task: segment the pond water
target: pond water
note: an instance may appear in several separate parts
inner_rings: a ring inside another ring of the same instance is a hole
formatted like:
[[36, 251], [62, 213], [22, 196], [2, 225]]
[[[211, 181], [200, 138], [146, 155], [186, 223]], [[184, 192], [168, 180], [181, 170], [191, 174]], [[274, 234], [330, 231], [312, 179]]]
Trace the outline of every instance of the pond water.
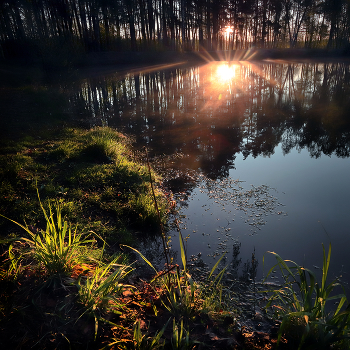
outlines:
[[[258, 263], [258, 279], [268, 271], [274, 261], [267, 251], [275, 251], [283, 257], [317, 270], [322, 264], [322, 245], [332, 244], [331, 275], [341, 276], [344, 283], [350, 281], [350, 263], [348, 256], [350, 241], [349, 214], [350, 176], [350, 68], [348, 63], [342, 62], [317, 63], [313, 62], [221, 62], [216, 61], [194, 66], [183, 64], [133, 69], [126, 73], [115, 69], [64, 85], [64, 93], [68, 100], [66, 112], [82, 125], [108, 125], [134, 136], [137, 146], [147, 146], [150, 154], [159, 157], [159, 163], [171, 178], [168, 183], [174, 192], [182, 215], [180, 225], [183, 236], [188, 237], [186, 244], [188, 255], [197, 255], [210, 265], [224, 252], [228, 251], [226, 262], [230, 262], [236, 246], [240, 248], [241, 270], [254, 253]], [[179, 249], [177, 233], [175, 229], [171, 233], [173, 252]]]

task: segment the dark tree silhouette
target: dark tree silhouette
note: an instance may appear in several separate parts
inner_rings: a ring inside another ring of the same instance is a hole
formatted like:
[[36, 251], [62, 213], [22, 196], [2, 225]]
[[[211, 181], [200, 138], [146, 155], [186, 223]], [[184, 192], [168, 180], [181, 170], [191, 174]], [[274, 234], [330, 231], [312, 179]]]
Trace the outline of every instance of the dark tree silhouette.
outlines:
[[251, 46], [262, 47], [318, 47], [339, 48], [348, 46], [350, 30], [350, 2], [342, 0], [204, 0], [30, 0], [1, 0], [0, 5], [0, 54], [6, 58], [33, 55], [43, 55], [49, 51], [57, 50], [65, 45], [69, 48], [79, 47], [81, 51], [146, 50], [163, 49], [180, 50], [213, 50], [250, 48]]

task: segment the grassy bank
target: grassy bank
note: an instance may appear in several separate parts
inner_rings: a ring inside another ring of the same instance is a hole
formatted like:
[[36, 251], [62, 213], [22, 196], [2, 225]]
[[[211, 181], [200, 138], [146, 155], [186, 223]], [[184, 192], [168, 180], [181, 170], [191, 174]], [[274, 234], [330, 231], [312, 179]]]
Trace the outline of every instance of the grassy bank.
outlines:
[[[337, 280], [327, 284], [327, 274], [330, 261], [330, 251], [324, 254], [322, 282], [318, 283], [316, 277], [311, 271], [282, 259], [276, 254], [277, 264], [270, 272], [280, 267], [283, 284], [263, 294], [266, 305], [277, 311], [269, 316], [258, 307], [257, 288], [254, 281], [247, 282], [243, 294], [253, 293], [253, 305], [249, 305], [250, 324], [254, 323], [259, 331], [251, 330], [246, 321], [248, 316], [242, 312], [238, 283], [225, 280], [225, 268], [218, 269], [223, 256], [211, 270], [200, 270], [201, 279], [195, 280], [184, 247], [184, 239], [179, 231], [179, 264], [174, 263], [167, 249], [166, 227], [168, 216], [173, 204], [170, 197], [161, 187], [161, 178], [152, 170], [146, 154], [133, 150], [130, 139], [110, 128], [96, 128], [89, 131], [70, 129], [37, 137], [27, 137], [16, 142], [3, 142], [0, 157], [1, 194], [0, 199], [1, 258], [0, 277], [0, 347], [6, 349], [272, 349], [312, 348], [316, 344], [317, 349], [348, 349], [350, 307], [344, 294], [333, 294], [339, 286]], [[167, 262], [160, 271], [137, 250], [139, 242], [151, 238], [163, 241], [163, 249], [157, 252]], [[328, 311], [325, 302], [338, 301], [338, 308]], [[281, 327], [275, 324], [275, 319], [281, 319]]]
[[182, 250], [182, 268], [173, 264], [169, 255], [164, 271], [159, 271], [135, 248], [144, 238], [162, 235], [165, 250], [157, 254], [166, 254], [165, 226], [171, 203], [160, 187], [160, 179], [145, 160], [145, 155], [132, 150], [131, 141], [114, 130], [107, 128], [98, 128], [88, 131], [68, 129], [55, 135], [49, 134], [38, 138], [28, 137], [20, 141], [3, 143], [1, 158], [1, 193], [0, 200], [1, 256], [0, 345], [4, 348], [47, 348], [74, 349], [87, 348], [153, 349], [162, 347], [176, 349], [189, 349], [205, 343], [222, 344], [214, 339], [207, 327], [217, 327], [225, 322], [227, 332], [234, 334], [234, 313], [221, 310], [222, 288], [212, 270], [205, 285], [196, 284], [188, 273], [186, 265], [187, 258]]
[[[7, 334], [6, 339], [0, 336], [3, 346], [46, 347], [50, 337], [54, 337], [54, 346], [63, 346], [58, 338], [66, 339], [62, 332], [56, 337], [55, 325], [51, 330], [46, 322], [72, 327], [75, 332], [82, 329], [75, 327], [72, 321], [92, 327], [100, 318], [95, 311], [121, 293], [117, 282], [133, 268], [122, 265], [127, 257], [120, 250], [120, 243], [137, 246], [139, 242], [153, 235], [159, 235], [160, 218], [164, 226], [170, 208], [166, 196], [159, 188], [160, 179], [149, 167], [139, 160], [145, 155], [138, 154], [131, 149], [131, 141], [116, 131], [108, 128], [97, 128], [89, 131], [69, 129], [37, 138], [27, 137], [16, 142], [3, 142], [0, 157], [1, 170], [0, 219], [2, 259], [1, 270], [2, 285], [1, 304], [1, 334]], [[89, 334], [86, 340], [80, 339], [85, 345], [94, 340]], [[55, 304], [54, 312], [42, 298]], [[119, 272], [110, 274], [117, 264]], [[46, 319], [46, 315], [52, 311], [55, 315]], [[23, 330], [13, 325], [19, 321]], [[38, 330], [39, 324], [44, 324], [44, 330]], [[94, 321], [89, 324], [91, 314]], [[73, 314], [66, 307], [74, 309]], [[63, 315], [69, 313], [69, 320]], [[155, 197], [158, 205], [154, 206]], [[108, 281], [102, 284], [106, 277]], [[63, 309], [57, 311], [58, 306]]]
[[[44, 223], [43, 216], [38, 203], [37, 188], [44, 206], [54, 199], [61, 203], [63, 215], [71, 222], [79, 225], [88, 231], [92, 230], [105, 239], [120, 243], [132, 243], [132, 233], [140, 230], [154, 232], [159, 230], [158, 216], [155, 210], [149, 181], [150, 175], [147, 166], [136, 161], [137, 155], [131, 150], [130, 141], [122, 135], [110, 129], [102, 128], [88, 131], [69, 129], [47, 140], [28, 138], [16, 143], [8, 143], [6, 147], [2, 147], [0, 178], [2, 183], [0, 198], [0, 211], [3, 215], [20, 221], [24, 220], [35, 228], [40, 222]], [[166, 219], [167, 202], [161, 191], [156, 192], [163, 219]], [[15, 229], [6, 219], [0, 219], [2, 235], [11, 233]], [[159, 178], [152, 172], [153, 182], [159, 182]]]

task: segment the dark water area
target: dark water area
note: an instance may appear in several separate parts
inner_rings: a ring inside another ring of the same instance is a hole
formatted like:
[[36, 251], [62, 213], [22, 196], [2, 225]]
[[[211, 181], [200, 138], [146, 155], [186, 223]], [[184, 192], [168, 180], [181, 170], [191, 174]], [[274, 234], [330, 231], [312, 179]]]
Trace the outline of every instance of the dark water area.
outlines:
[[[42, 94], [36, 107], [30, 106], [30, 94], [39, 95], [25, 90], [22, 99], [26, 101], [27, 108], [16, 113], [26, 115], [39, 115], [34, 112], [40, 109], [40, 115], [65, 115], [65, 123], [87, 127], [107, 125], [134, 136], [136, 147], [146, 146], [151, 156], [158, 157], [159, 169], [169, 176], [167, 184], [174, 192], [181, 214], [180, 226], [183, 236], [187, 237], [187, 255], [196, 255], [211, 265], [227, 250], [225, 263], [230, 263], [240, 247], [241, 271], [254, 252], [259, 262], [258, 278], [268, 271], [275, 261], [265, 252], [274, 251], [284, 257], [316, 270], [322, 266], [322, 245], [332, 243], [331, 276], [340, 276], [344, 284], [350, 280], [350, 263], [348, 257], [350, 242], [349, 218], [350, 174], [350, 65], [345, 62], [293, 62], [275, 60], [260, 62], [236, 62], [215, 61], [199, 65], [181, 64], [160, 65], [131, 69], [127, 71], [111, 67], [104, 71], [93, 70], [83, 79], [75, 79], [51, 86], [37, 86], [36, 91]], [[178, 250], [178, 235], [175, 229], [171, 231], [173, 252]], [[153, 242], [155, 251], [160, 242]]]

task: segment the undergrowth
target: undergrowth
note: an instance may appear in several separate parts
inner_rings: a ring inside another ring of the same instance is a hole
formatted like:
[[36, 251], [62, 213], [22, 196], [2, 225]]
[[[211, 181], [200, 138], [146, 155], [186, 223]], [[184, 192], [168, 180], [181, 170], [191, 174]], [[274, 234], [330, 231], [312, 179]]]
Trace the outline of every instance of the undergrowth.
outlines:
[[[38, 191], [38, 201], [46, 221], [46, 229], [32, 229], [11, 219], [5, 218], [22, 229], [22, 235], [15, 238], [7, 238], [2, 241], [3, 247], [8, 247], [3, 256], [4, 260], [0, 270], [2, 295], [0, 330], [6, 329], [7, 338], [2, 338], [0, 345], [7, 347], [10, 343], [19, 348], [47, 347], [66, 348], [74, 343], [74, 348], [81, 342], [97, 348], [142, 349], [170, 348], [175, 349], [191, 349], [202, 342], [191, 337], [191, 328], [203, 313], [204, 295], [187, 270], [187, 259], [183, 245], [182, 233], [179, 232], [182, 266], [172, 263], [169, 255], [164, 270], [159, 271], [139, 252], [134, 248], [123, 246], [135, 251], [153, 269], [155, 277], [148, 281], [141, 281], [133, 285], [126, 282], [133, 269], [133, 264], [128, 264], [121, 255], [111, 256], [106, 251], [106, 243], [99, 239], [103, 244], [99, 247], [94, 233], [84, 233], [76, 227], [72, 229], [71, 225], [62, 215], [62, 205], [59, 201], [42, 204]], [[141, 322], [152, 317], [160, 320], [167, 316], [165, 323], [159, 330], [155, 321], [149, 329], [149, 334], [143, 333]], [[157, 206], [156, 194], [153, 190], [155, 209], [161, 223], [160, 211]], [[219, 285], [223, 271], [213, 281], [214, 285]], [[219, 261], [209, 274], [208, 281], [212, 278]], [[86, 339], [81, 339], [82, 328], [86, 334]], [[14, 327], [17, 322], [21, 331]]]

